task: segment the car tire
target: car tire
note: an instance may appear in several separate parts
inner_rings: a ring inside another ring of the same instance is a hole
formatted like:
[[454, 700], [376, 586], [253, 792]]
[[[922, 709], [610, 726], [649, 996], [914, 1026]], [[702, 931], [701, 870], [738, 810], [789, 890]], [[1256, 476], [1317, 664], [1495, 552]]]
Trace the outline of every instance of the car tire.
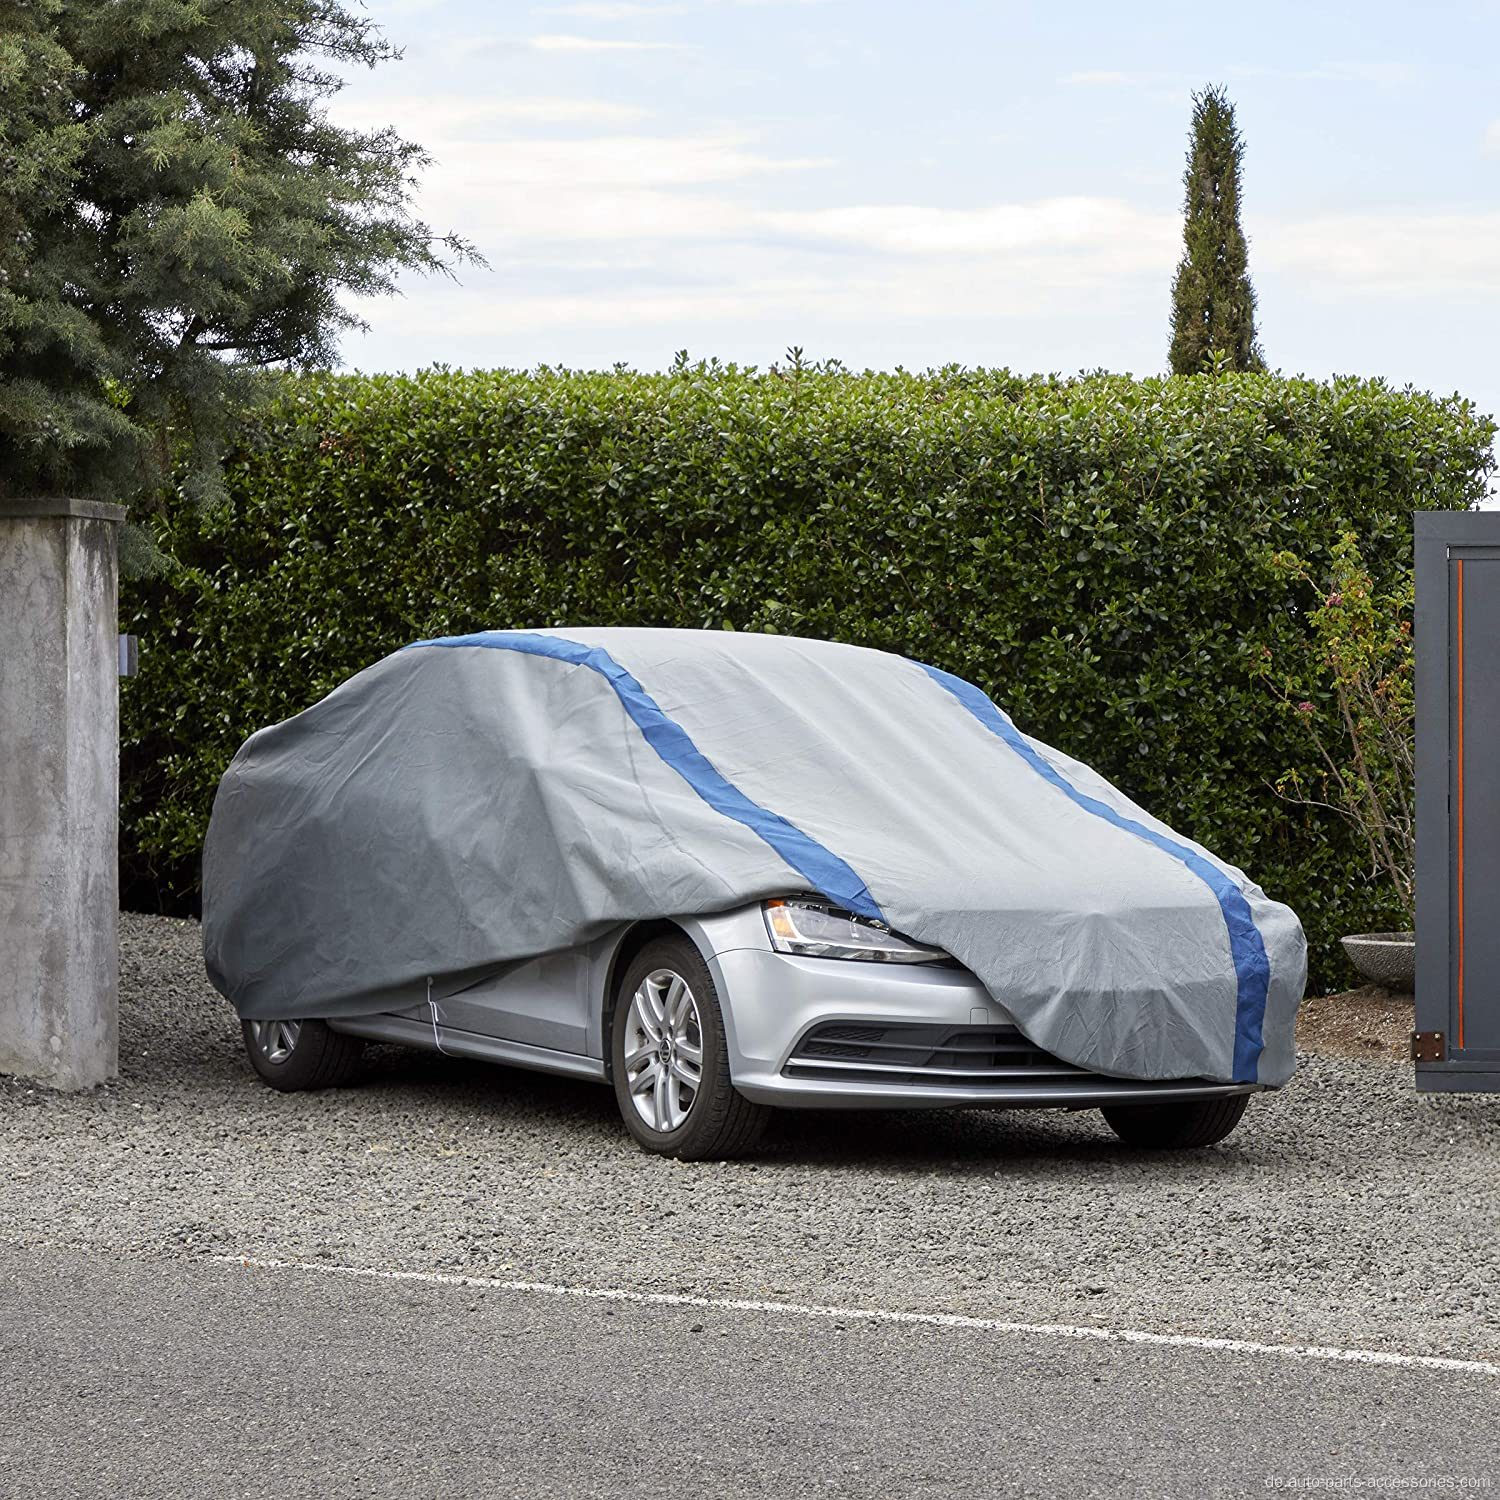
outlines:
[[1101, 1111], [1106, 1121], [1118, 1137], [1128, 1145], [1145, 1149], [1168, 1150], [1201, 1148], [1221, 1142], [1236, 1128], [1247, 1107], [1249, 1095], [1240, 1094], [1203, 1100], [1105, 1107]]
[[[645, 1151], [684, 1160], [725, 1159], [747, 1152], [761, 1136], [769, 1111], [741, 1096], [732, 1084], [720, 1001], [708, 968], [695, 946], [685, 938], [665, 937], [649, 942], [628, 966], [616, 992], [610, 1029], [611, 1071], [616, 1100], [627, 1129]], [[650, 1011], [644, 997], [639, 1008], [635, 1000], [644, 993], [662, 1003], [674, 992], [672, 980], [686, 989], [692, 1015], [683, 1010], [680, 1027], [658, 1022], [657, 1043], [670, 1038], [670, 1059], [691, 1074], [693, 1046], [700, 1052], [694, 1086], [670, 1066], [664, 1068], [661, 1052], [642, 1058], [653, 1038], [641, 1027], [642, 1010]], [[665, 1105], [660, 1102], [654, 1080], [664, 1072]]]
[[311, 1019], [298, 1021], [241, 1021], [245, 1048], [255, 1071], [266, 1084], [282, 1092], [335, 1088], [348, 1083], [358, 1070], [364, 1045], [362, 1039], [333, 1031], [324, 1021]]

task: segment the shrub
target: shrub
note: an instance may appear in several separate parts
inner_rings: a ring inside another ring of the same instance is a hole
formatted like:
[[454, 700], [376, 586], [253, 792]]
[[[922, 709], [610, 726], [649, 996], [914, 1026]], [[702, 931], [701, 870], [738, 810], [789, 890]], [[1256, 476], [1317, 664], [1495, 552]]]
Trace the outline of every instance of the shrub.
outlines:
[[[1264, 674], [1266, 655], [1290, 672], [1316, 648], [1304, 609], [1274, 571], [1283, 552], [1326, 577], [1340, 533], [1354, 531], [1375, 586], [1394, 590], [1409, 570], [1412, 509], [1471, 506], [1485, 491], [1494, 426], [1465, 403], [1348, 379], [1325, 383], [1271, 376], [1018, 378], [1004, 371], [862, 374], [799, 365], [785, 372], [684, 365], [666, 374], [559, 372], [304, 377], [292, 380], [228, 465], [229, 502], [208, 517], [182, 506], [160, 540], [180, 563], [171, 576], [131, 586], [123, 613], [143, 641], [140, 677], [125, 684], [123, 842], [127, 888], [153, 902], [190, 900], [213, 788], [234, 750], [251, 730], [302, 709], [351, 673], [415, 637], [487, 627], [630, 624], [774, 631], [836, 638], [919, 657], [980, 684], [1028, 731], [1091, 763], [1163, 819], [1237, 863], [1302, 915], [1313, 941], [1317, 981], [1340, 979], [1339, 933], [1395, 925], [1400, 902], [1373, 881], [1363, 840], [1336, 815], [1279, 800], [1274, 785], [1290, 770], [1318, 771], [1307, 729], [1278, 713]], [[1343, 731], [1327, 698], [1316, 709], [1327, 742]]]
[[[1317, 761], [1313, 772], [1293, 766], [1278, 779], [1276, 792], [1296, 804], [1333, 810], [1355, 827], [1366, 844], [1370, 867], [1400, 906], [1406, 931], [1415, 925], [1415, 672], [1413, 631], [1414, 581], [1409, 570], [1389, 593], [1380, 592], [1363, 563], [1355, 534], [1346, 531], [1333, 546], [1331, 575], [1319, 582], [1302, 561], [1288, 552], [1270, 562], [1289, 582], [1317, 589], [1307, 613], [1315, 645], [1310, 660], [1296, 660], [1293, 671], [1279, 670], [1268, 653], [1263, 667], [1283, 709], [1299, 721]], [[1316, 713], [1320, 695], [1336, 710], [1337, 738], [1327, 737], [1327, 716]]]

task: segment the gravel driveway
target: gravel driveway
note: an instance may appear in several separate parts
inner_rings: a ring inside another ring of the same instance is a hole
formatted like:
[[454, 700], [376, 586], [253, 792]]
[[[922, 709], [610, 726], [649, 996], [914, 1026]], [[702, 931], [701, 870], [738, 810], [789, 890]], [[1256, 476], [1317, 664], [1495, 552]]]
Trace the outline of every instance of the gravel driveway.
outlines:
[[122, 1073], [113, 1086], [64, 1097], [0, 1079], [0, 1179], [6, 1183], [0, 1245], [194, 1260], [228, 1254], [739, 1297], [774, 1298], [1374, 1348], [1497, 1360], [1500, 1346], [1500, 1099], [1416, 1096], [1408, 1066], [1307, 1057], [1286, 1091], [1254, 1101], [1241, 1129], [1220, 1147], [1196, 1154], [1141, 1156], [1120, 1147], [1095, 1114], [973, 1112], [783, 1117], [756, 1161], [687, 1166], [641, 1155], [622, 1132], [609, 1091], [597, 1086], [395, 1049], [372, 1050], [365, 1084], [332, 1094], [279, 1096], [258, 1084], [241, 1054], [237, 1023], [204, 979], [196, 923], [127, 915], [122, 922]]

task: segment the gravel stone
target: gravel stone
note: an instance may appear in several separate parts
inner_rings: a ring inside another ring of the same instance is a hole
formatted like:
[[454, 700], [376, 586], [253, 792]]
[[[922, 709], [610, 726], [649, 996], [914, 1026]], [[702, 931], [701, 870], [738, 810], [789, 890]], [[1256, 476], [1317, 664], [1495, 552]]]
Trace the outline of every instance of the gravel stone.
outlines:
[[1253, 1101], [1243, 1124], [1224, 1144], [1206, 1151], [1153, 1156], [1121, 1147], [1095, 1112], [784, 1113], [756, 1160], [688, 1165], [645, 1156], [630, 1143], [605, 1087], [396, 1048], [371, 1048], [365, 1082], [336, 1092], [282, 1096], [260, 1085], [243, 1056], [237, 1020], [204, 978], [197, 923], [127, 914], [122, 917], [121, 1078], [98, 1090], [68, 1096], [0, 1078], [1, 1241], [11, 1246], [189, 1258], [229, 1254], [714, 1295], [956, 1312], [1023, 1321], [1090, 1323], [1294, 1343], [1316, 1342], [1496, 1360], [1500, 1348], [1500, 1097], [1417, 1096], [1409, 1066], [1304, 1055], [1289, 1087]]

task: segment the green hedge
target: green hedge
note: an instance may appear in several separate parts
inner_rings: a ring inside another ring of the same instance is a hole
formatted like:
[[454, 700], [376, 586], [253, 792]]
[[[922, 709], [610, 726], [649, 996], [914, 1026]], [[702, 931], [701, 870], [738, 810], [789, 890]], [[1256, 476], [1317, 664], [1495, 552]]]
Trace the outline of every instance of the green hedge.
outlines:
[[230, 505], [208, 518], [183, 506], [162, 540], [181, 568], [129, 588], [122, 627], [142, 636], [141, 675], [124, 685], [124, 876], [139, 905], [190, 898], [213, 788], [233, 751], [251, 730], [300, 710], [350, 674], [412, 638], [484, 627], [620, 624], [730, 628], [836, 638], [917, 656], [981, 684], [1030, 732], [1091, 763], [1163, 819], [1244, 867], [1302, 915], [1314, 944], [1316, 981], [1342, 980], [1336, 935], [1393, 921], [1395, 909], [1372, 884], [1359, 844], [1337, 820], [1279, 803], [1270, 784], [1314, 753], [1298, 725], [1277, 709], [1253, 665], [1306, 653], [1300, 602], [1269, 574], [1263, 559], [1286, 548], [1319, 565], [1342, 528], [1353, 527], [1377, 578], [1409, 567], [1412, 509], [1471, 506], [1485, 491], [1494, 427], [1465, 403], [1348, 379], [1326, 384], [1272, 376], [1024, 379], [1000, 371], [853, 375], [839, 370], [745, 371], [710, 365], [659, 374], [491, 373], [293, 379], [229, 465]]

